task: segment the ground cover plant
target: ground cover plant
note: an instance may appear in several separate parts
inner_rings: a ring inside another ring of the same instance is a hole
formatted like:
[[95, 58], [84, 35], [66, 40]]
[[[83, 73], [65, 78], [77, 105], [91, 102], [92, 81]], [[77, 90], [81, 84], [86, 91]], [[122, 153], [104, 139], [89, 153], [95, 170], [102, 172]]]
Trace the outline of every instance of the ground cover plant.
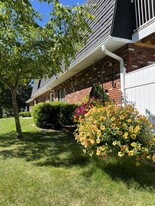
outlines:
[[15, 127], [14, 121], [11, 117], [4, 119], [0, 119], [0, 205], [5, 206], [44, 206], [42, 205], [51, 206], [86, 206], [84, 205], [95, 206], [101, 205], [106, 206], [129, 206], [133, 205], [138, 206], [151, 206], [155, 205], [155, 169], [148, 165], [143, 164], [137, 168], [131, 159], [116, 159], [112, 157], [105, 162], [103, 158], [96, 157], [92, 157], [82, 152], [82, 147], [74, 140], [73, 136], [63, 132], [64, 131], [44, 130], [38, 129], [34, 124], [31, 118], [22, 118], [21, 121], [25, 139], [21, 140], [18, 140], [14, 131]]

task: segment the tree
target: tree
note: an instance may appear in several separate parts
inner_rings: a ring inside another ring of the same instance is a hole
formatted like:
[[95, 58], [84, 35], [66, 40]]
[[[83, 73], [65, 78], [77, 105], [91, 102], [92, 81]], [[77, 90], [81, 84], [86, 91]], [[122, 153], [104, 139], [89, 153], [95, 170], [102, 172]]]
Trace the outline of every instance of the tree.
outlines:
[[[0, 118], [2, 118], [3, 113], [3, 109], [5, 109], [7, 111], [11, 111], [12, 114], [12, 103], [11, 92], [5, 85], [0, 82]], [[22, 111], [22, 109], [26, 107], [26, 100], [30, 97], [32, 88], [32, 86], [30, 86], [27, 82], [26, 84], [20, 85], [18, 85], [17, 89], [16, 93], [17, 91], [17, 99], [18, 111]]]
[[88, 8], [84, 6], [80, 6], [71, 8], [68, 6], [62, 6], [58, 0], [38, 0], [41, 2], [46, 2], [50, 3], [53, 2], [53, 9], [52, 9], [49, 22], [43, 27], [41, 27], [36, 23], [36, 19], [41, 19], [41, 15], [31, 7], [31, 3], [27, 0], [0, 0], [0, 72], [0, 81], [8, 87], [12, 95], [12, 104], [14, 113], [16, 128], [17, 138], [22, 138], [22, 132], [18, 113], [17, 100], [17, 88], [19, 84], [23, 84], [29, 79], [33, 78], [39, 79], [45, 77], [47, 77], [64, 70], [69, 66], [70, 59], [74, 58], [81, 45], [85, 43], [90, 31], [87, 20], [87, 17], [91, 18], [88, 12]]

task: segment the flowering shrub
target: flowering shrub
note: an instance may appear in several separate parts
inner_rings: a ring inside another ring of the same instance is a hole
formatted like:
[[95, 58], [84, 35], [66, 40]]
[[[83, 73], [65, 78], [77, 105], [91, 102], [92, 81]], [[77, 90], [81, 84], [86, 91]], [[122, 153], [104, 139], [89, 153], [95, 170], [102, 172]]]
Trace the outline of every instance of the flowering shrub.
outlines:
[[74, 118], [74, 122], [79, 122], [79, 120], [84, 118], [84, 116], [91, 108], [95, 106], [98, 107], [102, 107], [103, 105], [103, 101], [106, 102], [110, 102], [110, 99], [107, 93], [105, 92], [107, 91], [102, 91], [102, 89], [100, 85], [98, 84], [93, 84], [93, 86], [90, 92], [89, 96], [84, 97], [83, 100], [82, 104], [78, 106], [76, 110], [75, 109]]
[[86, 102], [82, 102], [82, 104], [77, 107], [74, 113], [74, 122], [78, 122], [79, 120], [84, 118], [86, 113], [93, 107], [95, 106], [97, 107], [101, 107], [103, 104], [101, 99], [97, 99], [93, 97], [87, 100], [89, 101]]
[[[84, 151], [89, 153], [91, 155], [95, 154], [102, 157], [106, 158], [109, 153], [117, 154], [120, 157], [128, 156], [131, 157], [136, 157], [137, 163], [137, 167], [139, 164], [139, 160], [142, 159], [150, 158], [149, 152], [150, 146], [155, 144], [155, 139], [151, 131], [153, 126], [147, 118], [139, 114], [137, 110], [130, 105], [123, 107], [118, 107], [115, 105], [110, 104], [105, 107], [99, 107], [101, 108], [93, 107], [84, 115], [85, 119], [80, 119], [75, 133], [75, 137], [78, 142], [84, 147]], [[151, 155], [154, 162], [155, 160], [155, 155]]]

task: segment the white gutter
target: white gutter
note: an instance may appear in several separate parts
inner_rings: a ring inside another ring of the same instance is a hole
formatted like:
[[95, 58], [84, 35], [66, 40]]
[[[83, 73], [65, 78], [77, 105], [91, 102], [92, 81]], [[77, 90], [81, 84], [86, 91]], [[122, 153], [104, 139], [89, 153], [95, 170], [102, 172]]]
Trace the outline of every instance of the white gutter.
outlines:
[[121, 89], [122, 101], [122, 105], [123, 107], [126, 103], [125, 92], [125, 80], [126, 68], [124, 66], [124, 62], [123, 58], [117, 55], [106, 49], [106, 45], [102, 45], [102, 51], [107, 55], [113, 58], [114, 59], [118, 60], [120, 63], [120, 79]]

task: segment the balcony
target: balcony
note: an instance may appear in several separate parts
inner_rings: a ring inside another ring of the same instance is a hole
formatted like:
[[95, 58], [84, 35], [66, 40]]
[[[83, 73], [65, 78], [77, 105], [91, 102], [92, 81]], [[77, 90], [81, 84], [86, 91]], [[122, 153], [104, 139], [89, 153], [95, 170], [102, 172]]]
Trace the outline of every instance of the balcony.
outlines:
[[135, 6], [136, 22], [136, 27], [135, 31], [136, 31], [148, 25], [149, 24], [150, 24], [155, 21], [155, 0], [132, 0], [133, 3], [134, 1]]

